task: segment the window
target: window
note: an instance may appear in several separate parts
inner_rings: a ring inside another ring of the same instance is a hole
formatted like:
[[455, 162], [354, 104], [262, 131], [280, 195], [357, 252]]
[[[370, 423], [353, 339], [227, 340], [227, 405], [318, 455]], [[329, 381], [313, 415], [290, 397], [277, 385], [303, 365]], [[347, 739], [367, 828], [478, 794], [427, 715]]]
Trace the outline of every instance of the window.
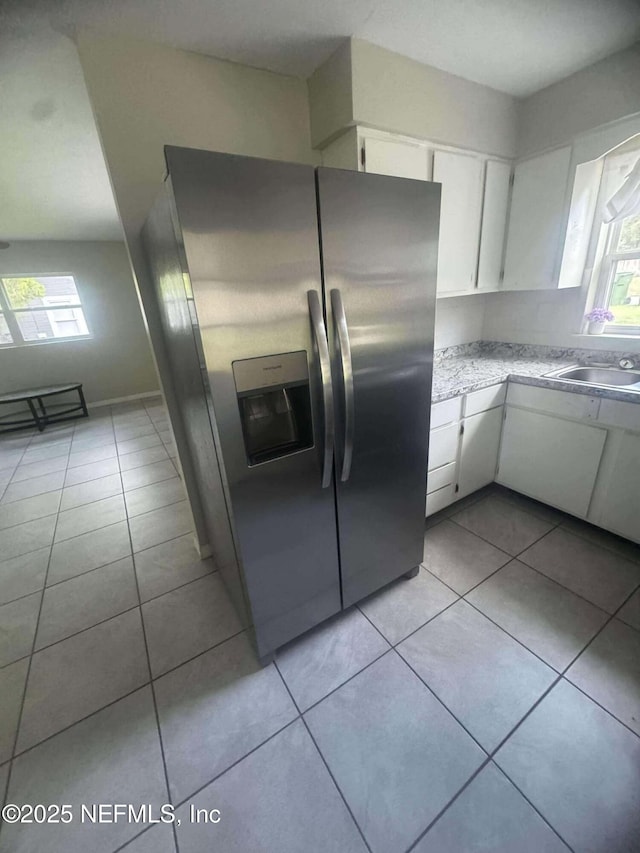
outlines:
[[598, 244], [592, 295], [592, 306], [609, 309], [615, 318], [604, 327], [606, 333], [640, 336], [640, 156], [637, 137], [604, 158], [601, 183], [595, 218], [594, 239]]
[[71, 275], [47, 275], [39, 276], [3, 277], [0, 281], [0, 346], [20, 345], [90, 336], [74, 279]]
[[607, 331], [619, 334], [626, 333], [640, 334], [640, 214], [626, 218], [610, 226], [607, 238], [607, 244], [602, 263], [600, 281], [601, 305], [608, 307], [615, 319], [607, 326]]

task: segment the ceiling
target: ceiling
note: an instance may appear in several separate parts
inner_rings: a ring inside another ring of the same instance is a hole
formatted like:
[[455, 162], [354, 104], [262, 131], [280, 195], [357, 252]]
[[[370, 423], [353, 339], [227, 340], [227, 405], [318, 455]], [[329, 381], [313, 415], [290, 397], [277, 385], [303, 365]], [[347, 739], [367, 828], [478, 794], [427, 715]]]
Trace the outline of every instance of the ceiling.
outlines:
[[640, 37], [640, 0], [370, 0], [108, 0], [5, 0], [0, 30], [0, 115], [12, 119], [0, 121], [0, 239], [121, 239], [121, 232], [77, 56], [68, 35], [85, 26], [104, 33], [122, 33], [283, 73], [306, 77], [350, 34], [441, 69], [522, 98], [630, 44]]
[[640, 35], [640, 5], [638, 0], [105, 0], [20, 0], [20, 8], [36, 8], [39, 18], [47, 17], [54, 28], [92, 27], [100, 31], [123, 33], [287, 74], [306, 77], [334, 50], [341, 38], [353, 35], [425, 63], [517, 96], [526, 96], [634, 42]]
[[0, 240], [122, 240], [122, 230], [116, 210], [93, 116], [74, 44], [67, 38], [51, 33], [47, 37], [0, 39], [0, 204]]

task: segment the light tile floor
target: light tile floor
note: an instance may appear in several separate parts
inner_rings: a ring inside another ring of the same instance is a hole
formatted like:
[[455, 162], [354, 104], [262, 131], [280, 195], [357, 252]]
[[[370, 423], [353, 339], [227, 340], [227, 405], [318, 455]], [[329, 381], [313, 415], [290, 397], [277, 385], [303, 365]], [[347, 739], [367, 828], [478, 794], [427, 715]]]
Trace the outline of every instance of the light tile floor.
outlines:
[[[1, 850], [46, 853], [125, 850], [129, 853], [406, 853], [535, 853], [573, 850], [604, 853], [640, 850], [640, 548], [499, 487], [482, 490], [426, 522], [424, 565], [416, 579], [399, 581], [282, 649], [273, 664], [262, 670], [210, 560], [199, 560], [193, 544], [190, 515], [173, 457], [170, 430], [160, 401], [150, 400], [92, 412], [91, 418], [33, 434], [15, 433], [0, 440], [0, 795], [9, 803], [73, 804], [72, 824], [5, 824], [0, 831]], [[80, 821], [80, 803], [124, 803], [175, 806], [180, 825], [126, 822], [94, 824]], [[190, 807], [220, 810], [220, 823], [192, 823]]]

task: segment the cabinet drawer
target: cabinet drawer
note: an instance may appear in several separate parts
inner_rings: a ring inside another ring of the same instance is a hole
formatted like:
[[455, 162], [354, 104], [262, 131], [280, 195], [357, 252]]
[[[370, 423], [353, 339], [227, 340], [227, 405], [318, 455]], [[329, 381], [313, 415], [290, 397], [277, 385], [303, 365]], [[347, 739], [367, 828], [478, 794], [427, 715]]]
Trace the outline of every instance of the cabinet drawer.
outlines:
[[599, 397], [593, 397], [581, 394], [543, 388], [536, 386], [530, 386], [513, 382], [509, 382], [506, 400], [509, 405], [531, 409], [562, 417], [591, 420], [597, 419], [601, 401]]
[[427, 485], [427, 493], [431, 493], [444, 487], [455, 483], [456, 471], [456, 463], [452, 462], [428, 472]]
[[455, 496], [454, 485], [452, 484], [427, 495], [425, 516], [429, 516], [435, 513], [453, 503]]
[[606, 399], [602, 399], [600, 403], [600, 408], [598, 417], [598, 421], [604, 424], [623, 428], [631, 431], [640, 432], [640, 404]]
[[430, 431], [429, 446], [429, 457], [428, 470], [430, 471], [451, 462], [455, 462], [457, 455], [459, 428], [459, 424], [456, 423], [446, 426]]
[[470, 393], [465, 396], [464, 407], [464, 417], [468, 417], [487, 410], [494, 408], [503, 404], [506, 396], [506, 383], [501, 383], [496, 385]]
[[431, 412], [430, 429], [437, 429], [435, 428], [460, 420], [461, 412], [462, 397], [459, 396], [431, 405]]

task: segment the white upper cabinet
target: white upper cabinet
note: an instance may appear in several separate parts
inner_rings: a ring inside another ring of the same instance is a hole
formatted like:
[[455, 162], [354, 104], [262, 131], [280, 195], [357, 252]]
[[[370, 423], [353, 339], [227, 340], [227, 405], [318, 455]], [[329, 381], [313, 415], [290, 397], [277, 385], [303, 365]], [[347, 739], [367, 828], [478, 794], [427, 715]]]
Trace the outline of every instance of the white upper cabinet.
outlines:
[[478, 269], [477, 290], [495, 290], [500, 287], [510, 192], [511, 165], [502, 161], [487, 160], [486, 165]]
[[481, 220], [483, 179], [483, 161], [478, 157], [446, 151], [435, 150], [433, 165], [433, 180], [442, 184], [442, 196], [438, 264], [438, 294], [475, 290]]
[[381, 139], [376, 137], [371, 137], [361, 140], [364, 151], [364, 168], [366, 172], [400, 177], [417, 179], [426, 181], [430, 179], [429, 170], [430, 161], [428, 148], [424, 145], [400, 140]]
[[322, 150], [323, 165], [400, 177], [439, 182], [442, 186], [438, 271], [438, 296], [458, 295], [499, 289], [502, 266], [511, 174], [510, 163], [476, 153], [442, 148], [428, 141], [414, 140], [370, 128], [351, 127]]
[[571, 147], [563, 147], [517, 164], [515, 168], [506, 249], [503, 289], [508, 290], [533, 289], [548, 289], [557, 287], [564, 226], [566, 218], [566, 200], [570, 166]]

